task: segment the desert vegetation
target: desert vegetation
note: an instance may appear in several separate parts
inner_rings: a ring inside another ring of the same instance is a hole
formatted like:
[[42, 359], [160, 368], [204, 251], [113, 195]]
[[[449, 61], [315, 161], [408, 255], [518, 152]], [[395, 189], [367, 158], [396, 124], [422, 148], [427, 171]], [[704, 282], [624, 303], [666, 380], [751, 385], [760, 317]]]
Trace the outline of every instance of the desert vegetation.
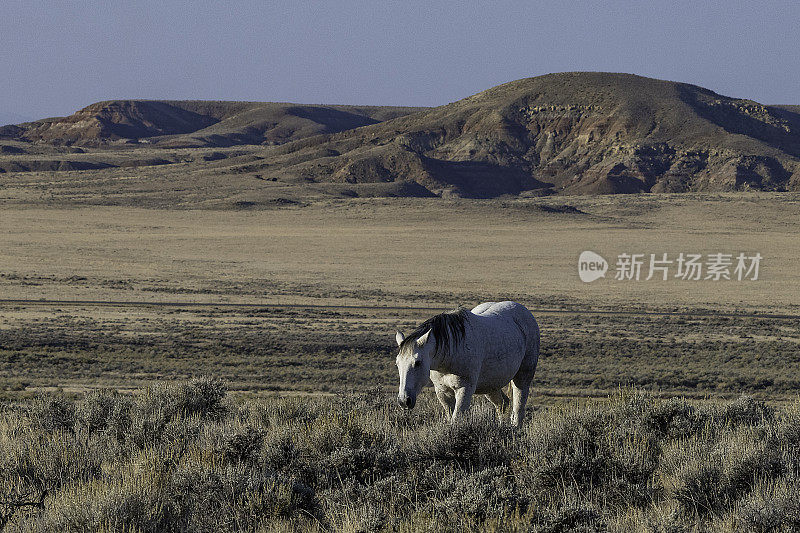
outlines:
[[248, 398], [231, 396], [219, 379], [202, 378], [184, 382], [155, 383], [131, 396], [97, 389], [77, 398], [45, 393], [25, 402], [4, 402], [0, 425], [0, 525], [6, 531], [446, 531], [480, 530], [497, 531], [791, 531], [800, 528], [800, 506], [795, 496], [800, 486], [800, 403], [774, 407], [747, 396], [728, 401], [689, 401], [683, 398], [655, 399], [638, 389], [621, 389], [609, 398], [588, 403], [571, 403], [529, 410], [527, 425], [519, 431], [497, 423], [488, 402], [477, 402], [470, 416], [452, 426], [445, 423], [432, 395], [425, 394], [414, 412], [399, 411], [391, 394], [379, 390], [326, 397]]
[[[385, 309], [253, 308], [119, 308], [42, 306], [0, 313], [0, 396], [30, 395], [42, 388], [62, 387], [71, 390], [93, 387], [133, 388], [157, 379], [186, 378], [208, 373], [224, 378], [232, 390], [256, 393], [283, 392], [339, 392], [349, 389], [364, 390], [379, 384], [388, 391], [396, 385], [394, 328], [411, 329], [434, 311]], [[621, 384], [636, 386], [655, 394], [700, 397], [710, 394], [733, 396], [745, 392], [759, 397], [792, 398], [800, 383], [800, 327], [794, 319], [722, 316], [715, 314], [693, 316], [579, 313], [536, 314], [542, 328], [542, 357], [533, 386], [540, 396], [607, 396]]]
[[[144, 182], [163, 179], [154, 166], [107, 176], [23, 173], [31, 181], [7, 185], [28, 200], [5, 200], [0, 215], [0, 293], [0, 517], [7, 531], [317, 530], [322, 531], [441, 530], [790, 530], [797, 527], [796, 393], [800, 366], [796, 257], [797, 193], [618, 196], [524, 199], [288, 201], [226, 210], [188, 210], [186, 206], [232, 207], [211, 197], [209, 181], [198, 181], [197, 192], [171, 182], [174, 197]], [[532, 308], [542, 328], [542, 357], [535, 381], [529, 424], [518, 433], [497, 425], [485, 403], [457, 426], [446, 426], [433, 399], [426, 396], [411, 414], [395, 408], [394, 328], [409, 329], [439, 310], [500, 298], [516, 299]], [[575, 272], [575, 259], [587, 248], [611, 257], [621, 252], [759, 251], [765, 257], [763, 279], [749, 284], [671, 281], [622, 284], [608, 279], [582, 285]], [[90, 201], [131, 204], [140, 192], [159, 199], [144, 209], [72, 206]], [[207, 373], [223, 380], [185, 381]], [[614, 393], [620, 385], [636, 387], [635, 392]]]

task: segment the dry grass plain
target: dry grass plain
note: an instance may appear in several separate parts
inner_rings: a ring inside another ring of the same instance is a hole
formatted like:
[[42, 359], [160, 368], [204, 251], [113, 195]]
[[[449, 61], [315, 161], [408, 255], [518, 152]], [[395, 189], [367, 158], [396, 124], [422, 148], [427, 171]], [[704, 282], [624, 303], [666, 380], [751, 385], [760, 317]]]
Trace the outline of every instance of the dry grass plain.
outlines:
[[[792, 531], [800, 525], [796, 493], [800, 484], [800, 323], [798, 261], [798, 193], [729, 195], [578, 197], [477, 201], [387, 199], [313, 200], [267, 204], [271, 209], [205, 210], [6, 202], [0, 212], [0, 529], [10, 531]], [[497, 425], [487, 400], [479, 399], [469, 417], [449, 426], [430, 393], [412, 413], [395, 407], [394, 328], [408, 328], [441, 309], [500, 298], [515, 298], [531, 307], [542, 328], [542, 354], [524, 429]], [[759, 253], [764, 257], [757, 281], [579, 281], [576, 258], [586, 248], [613, 260], [618, 253]]]
[[[800, 332], [797, 319], [765, 315], [800, 315], [800, 275], [797, 268], [800, 195], [793, 193], [606, 196], [494, 200], [365, 199], [304, 201], [266, 209], [222, 210], [151, 209], [117, 206], [46, 207], [40, 204], [6, 203], [0, 214], [0, 353], [0, 379], [9, 393], [54, 386], [69, 390], [95, 386], [132, 387], [156, 378], [173, 379], [208, 373], [226, 378], [233, 389], [259, 391], [324, 391], [394, 385], [392, 330], [410, 326], [440, 309], [505, 298], [519, 300], [534, 310], [543, 330], [543, 354], [535, 386], [540, 393], [554, 396], [608, 393], [620, 384], [634, 384], [651, 390], [692, 395], [753, 393], [774, 397], [794, 396], [800, 367]], [[763, 257], [758, 281], [616, 281], [608, 278], [584, 285], [577, 276], [577, 258], [582, 250], [594, 250], [613, 263], [618, 253], [760, 253]], [[102, 305], [86, 301], [119, 302]]]

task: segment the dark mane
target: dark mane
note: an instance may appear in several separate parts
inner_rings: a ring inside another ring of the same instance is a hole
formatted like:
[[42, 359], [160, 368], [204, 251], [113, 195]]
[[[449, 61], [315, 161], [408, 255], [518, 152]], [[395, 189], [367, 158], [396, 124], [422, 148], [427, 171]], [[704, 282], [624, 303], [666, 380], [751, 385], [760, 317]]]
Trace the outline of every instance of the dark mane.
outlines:
[[446, 312], [432, 317], [422, 323], [404, 339], [400, 346], [401, 351], [410, 346], [428, 331], [431, 330], [436, 342], [435, 351], [436, 356], [446, 354], [460, 343], [464, 336], [465, 330], [465, 323], [469, 311], [465, 308], [459, 308], [451, 312]]

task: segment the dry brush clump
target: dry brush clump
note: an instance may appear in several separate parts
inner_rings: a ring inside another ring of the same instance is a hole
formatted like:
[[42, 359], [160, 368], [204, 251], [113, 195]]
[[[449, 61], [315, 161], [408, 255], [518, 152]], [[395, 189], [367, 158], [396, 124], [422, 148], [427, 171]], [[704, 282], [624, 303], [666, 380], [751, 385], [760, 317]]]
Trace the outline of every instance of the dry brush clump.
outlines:
[[94, 390], [77, 400], [48, 393], [25, 403], [5, 403], [0, 414], [0, 530], [15, 531], [464, 531], [800, 531], [800, 509], [796, 496], [800, 483], [800, 403], [777, 409], [746, 396], [732, 402], [657, 400], [638, 390], [622, 390], [607, 401], [538, 409], [522, 431], [498, 423], [488, 402], [477, 401], [470, 415], [450, 426], [432, 395], [422, 395], [416, 410], [407, 413], [394, 407], [392, 397], [378, 390], [323, 398], [301, 397], [238, 400], [226, 394], [224, 382], [207, 378], [174, 384], [158, 383], [133, 395]]

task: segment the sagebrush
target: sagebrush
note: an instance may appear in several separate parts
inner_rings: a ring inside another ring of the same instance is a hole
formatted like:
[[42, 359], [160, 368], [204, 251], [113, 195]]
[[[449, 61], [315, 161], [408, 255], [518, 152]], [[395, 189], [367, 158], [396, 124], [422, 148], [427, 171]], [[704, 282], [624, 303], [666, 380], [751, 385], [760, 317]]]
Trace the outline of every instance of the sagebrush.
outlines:
[[158, 383], [131, 396], [97, 389], [76, 400], [58, 395], [42, 395], [27, 403], [5, 403], [0, 420], [0, 529], [11, 531], [465, 531], [800, 531], [800, 402], [777, 409], [746, 396], [728, 403], [654, 399], [639, 390], [624, 390], [605, 401], [528, 410], [528, 424], [520, 431], [498, 423], [488, 402], [476, 404], [470, 415], [452, 426], [445, 421], [433, 396], [423, 393], [418, 408], [407, 414], [394, 406], [392, 396], [380, 391], [324, 397], [244, 399], [229, 396], [222, 381], [206, 378], [175, 384]]

